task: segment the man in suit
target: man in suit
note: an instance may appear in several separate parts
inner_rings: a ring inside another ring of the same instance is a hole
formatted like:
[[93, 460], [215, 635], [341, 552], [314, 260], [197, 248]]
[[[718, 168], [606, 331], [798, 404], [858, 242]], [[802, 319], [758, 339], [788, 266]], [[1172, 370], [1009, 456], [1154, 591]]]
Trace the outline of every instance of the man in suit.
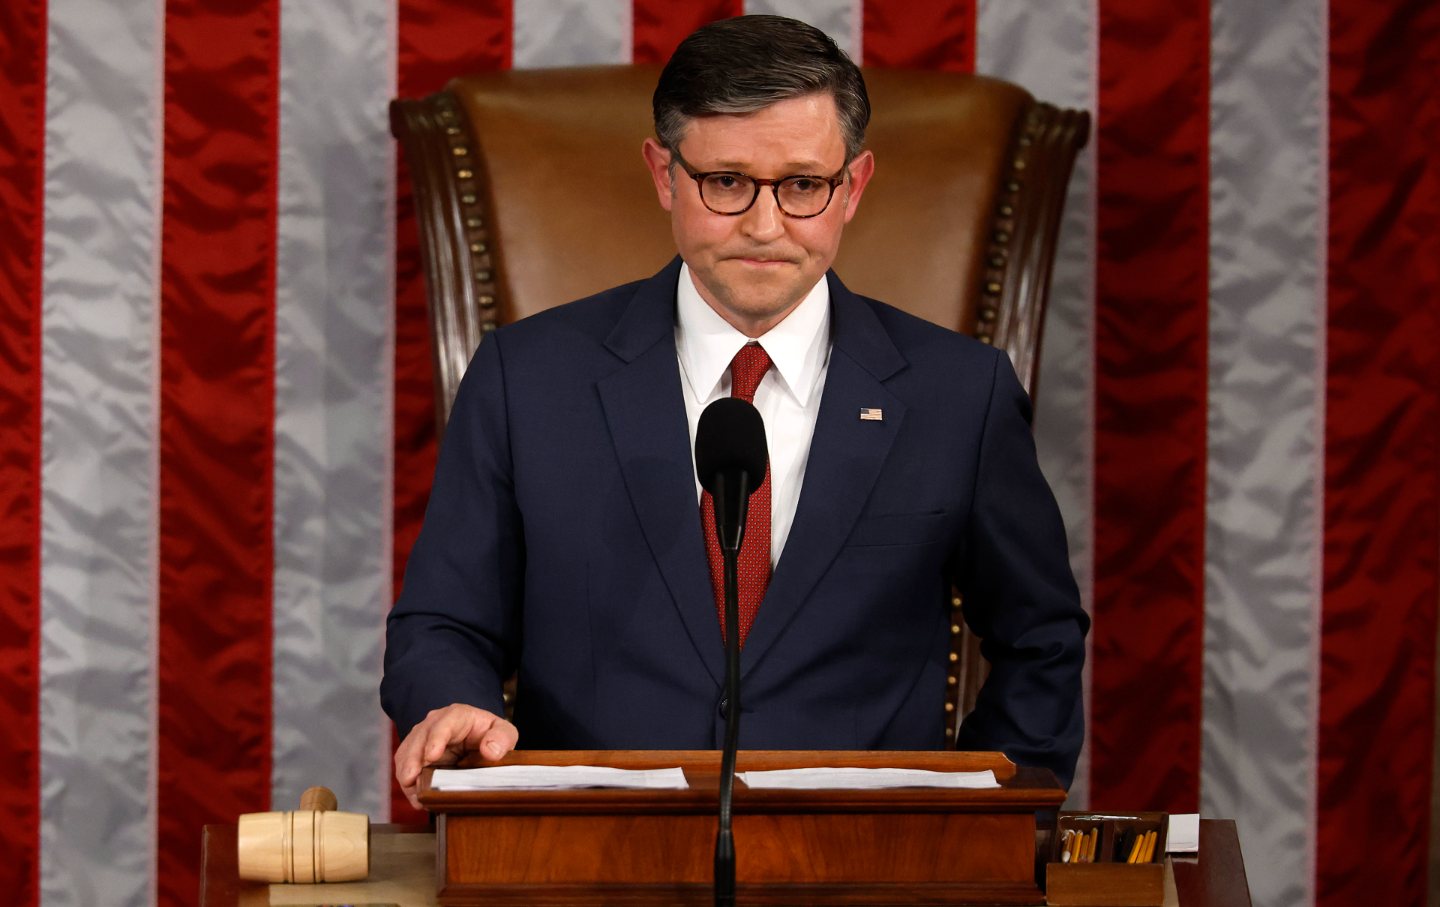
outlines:
[[[495, 759], [522, 741], [534, 748], [716, 748], [727, 712], [717, 572], [691, 453], [699, 414], [713, 399], [734, 394], [751, 399], [765, 418], [771, 460], [768, 477], [752, 500], [742, 563], [743, 748], [925, 749], [942, 747], [951, 583], [966, 594], [966, 618], [982, 638], [992, 673], [959, 733], [962, 748], [1003, 750], [1018, 762], [1050, 767], [1068, 784], [1083, 734], [1080, 683], [1086, 622], [1070, 572], [1059, 514], [1035, 462], [1027, 399], [1003, 353], [849, 292], [829, 269], [876, 165], [862, 141], [870, 109], [859, 70], [823, 33], [793, 20], [752, 15], [705, 26], [681, 44], [662, 75], [655, 96], [656, 136], [642, 148], [661, 206], [670, 213], [679, 257], [654, 277], [525, 319], [483, 342], [460, 388], [446, 433], [427, 515], [389, 625], [382, 700], [404, 737], [396, 755], [396, 778], [412, 798], [420, 768], [474, 751]], [[515, 725], [502, 718], [501, 681], [519, 670]]]

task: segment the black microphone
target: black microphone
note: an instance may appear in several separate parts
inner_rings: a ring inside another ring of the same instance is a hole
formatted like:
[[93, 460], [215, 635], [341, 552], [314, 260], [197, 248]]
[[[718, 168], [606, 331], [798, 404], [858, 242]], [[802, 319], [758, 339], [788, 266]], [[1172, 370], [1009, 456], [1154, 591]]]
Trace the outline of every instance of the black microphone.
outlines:
[[695, 447], [697, 474], [702, 485], [714, 498], [716, 531], [722, 553], [723, 567], [726, 661], [725, 702], [726, 729], [719, 784], [719, 816], [714, 859], [716, 907], [732, 907], [735, 902], [735, 856], [731, 826], [731, 814], [740, 710], [739, 677], [738, 556], [743, 539], [749, 495], [765, 481], [768, 456], [763, 419], [751, 404], [740, 398], [729, 397], [716, 400], [703, 411], [697, 429]]
[[714, 498], [718, 537], [722, 552], [740, 550], [749, 494], [763, 482], [768, 462], [768, 454], [763, 420], [755, 407], [741, 398], [726, 397], [714, 401], [702, 412], [696, 433], [695, 454], [697, 473], [702, 486]]

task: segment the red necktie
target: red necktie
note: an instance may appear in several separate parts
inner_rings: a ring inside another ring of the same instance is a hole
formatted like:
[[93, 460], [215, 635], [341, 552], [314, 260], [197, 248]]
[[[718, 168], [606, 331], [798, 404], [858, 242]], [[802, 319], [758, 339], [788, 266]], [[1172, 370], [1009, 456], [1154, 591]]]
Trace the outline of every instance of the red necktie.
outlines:
[[[766, 589], [770, 575], [771, 521], [771, 490], [768, 465], [765, 478], [749, 498], [745, 532], [737, 562], [740, 644], [744, 643]], [[731, 363], [732, 397], [739, 397], [753, 404], [755, 391], [771, 364], [770, 357], [758, 343], [749, 343], [738, 352]], [[713, 499], [708, 491], [702, 494], [702, 520], [712, 577], [712, 584], [723, 637], [725, 628], [724, 607], [723, 558], [715, 528]]]

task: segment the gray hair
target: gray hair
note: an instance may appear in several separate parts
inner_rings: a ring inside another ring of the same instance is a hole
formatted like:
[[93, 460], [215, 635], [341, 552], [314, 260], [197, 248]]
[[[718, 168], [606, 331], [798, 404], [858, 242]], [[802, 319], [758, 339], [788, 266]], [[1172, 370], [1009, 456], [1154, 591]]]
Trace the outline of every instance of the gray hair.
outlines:
[[663, 70], [652, 100], [655, 131], [660, 144], [675, 152], [691, 119], [704, 116], [753, 113], [782, 100], [815, 93], [829, 93], [836, 103], [848, 162], [861, 152], [870, 115], [869, 97], [859, 69], [825, 32], [797, 20], [769, 15], [748, 15], [714, 22], [695, 31], [680, 44]]

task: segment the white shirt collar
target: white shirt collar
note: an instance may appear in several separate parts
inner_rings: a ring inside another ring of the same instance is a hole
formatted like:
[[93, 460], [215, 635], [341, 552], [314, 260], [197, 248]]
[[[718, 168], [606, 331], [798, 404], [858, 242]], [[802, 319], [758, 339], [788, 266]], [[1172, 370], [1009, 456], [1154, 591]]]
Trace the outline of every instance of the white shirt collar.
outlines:
[[732, 360], [741, 347], [752, 340], [758, 340], [770, 357], [780, 385], [803, 407], [807, 406], [823, 372], [829, 354], [829, 283], [823, 276], [799, 304], [778, 324], [760, 338], [750, 338], [733, 327], [711, 308], [699, 294], [687, 265], [682, 263], [677, 288], [676, 345], [684, 379], [694, 400], [703, 404], [718, 395]]

